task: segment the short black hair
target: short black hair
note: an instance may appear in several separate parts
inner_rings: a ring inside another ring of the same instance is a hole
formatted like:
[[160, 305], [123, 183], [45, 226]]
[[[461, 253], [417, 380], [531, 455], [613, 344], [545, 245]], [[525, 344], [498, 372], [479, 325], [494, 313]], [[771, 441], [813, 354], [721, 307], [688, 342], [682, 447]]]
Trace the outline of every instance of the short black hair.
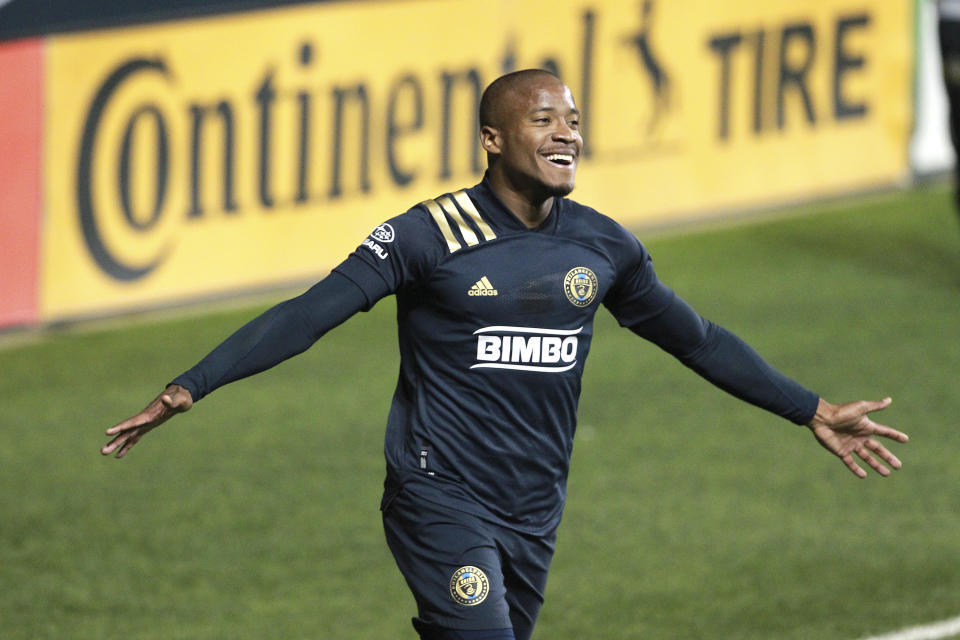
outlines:
[[544, 69], [532, 68], [512, 72], [499, 77], [490, 84], [484, 91], [481, 97], [479, 109], [479, 118], [480, 126], [490, 126], [495, 127], [499, 126], [499, 116], [503, 110], [505, 98], [524, 82], [534, 78], [546, 76], [559, 80], [558, 76], [550, 71]]

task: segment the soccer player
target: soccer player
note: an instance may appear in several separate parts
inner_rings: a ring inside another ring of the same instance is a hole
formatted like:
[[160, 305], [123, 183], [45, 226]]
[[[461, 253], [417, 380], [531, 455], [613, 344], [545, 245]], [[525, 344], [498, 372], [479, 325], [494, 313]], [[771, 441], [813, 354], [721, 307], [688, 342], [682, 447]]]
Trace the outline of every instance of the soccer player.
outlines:
[[413, 623], [422, 640], [529, 640], [541, 605], [565, 493], [582, 372], [591, 341], [593, 316], [602, 303], [624, 327], [661, 347], [723, 390], [812, 430], [817, 440], [859, 477], [867, 476], [854, 455], [884, 477], [902, 465], [874, 436], [907, 442], [906, 434], [873, 422], [867, 414], [888, 407], [890, 399], [833, 405], [777, 371], [731, 333], [706, 320], [657, 279], [649, 254], [637, 239], [613, 220], [569, 199], [582, 147], [578, 111], [569, 89], [554, 74], [527, 69], [500, 77], [485, 90], [480, 104], [481, 138], [489, 168], [480, 185], [425, 201], [378, 226], [348, 258], [305, 294], [277, 305], [236, 332], [191, 369], [178, 377], [141, 412], [106, 431], [113, 438], [100, 451], [122, 457], [149, 431], [226, 383], [262, 371], [306, 349], [327, 331], [391, 293], [396, 295], [401, 365], [386, 428], [387, 475], [381, 508], [387, 542], [416, 600], [419, 612]]

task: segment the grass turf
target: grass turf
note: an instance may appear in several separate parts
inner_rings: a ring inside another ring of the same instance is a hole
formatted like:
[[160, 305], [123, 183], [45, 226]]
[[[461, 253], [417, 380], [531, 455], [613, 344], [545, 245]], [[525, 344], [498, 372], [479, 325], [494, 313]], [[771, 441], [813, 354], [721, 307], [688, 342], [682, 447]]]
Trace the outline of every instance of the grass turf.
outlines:
[[[805, 431], [722, 394], [600, 313], [585, 382], [566, 513], [536, 638], [566, 639], [689, 638], [853, 638], [960, 614], [960, 493], [957, 373], [960, 368], [960, 237], [946, 188], [937, 187], [815, 207], [797, 217], [735, 227], [654, 236], [648, 241], [661, 277], [705, 315], [741, 335], [779, 368], [834, 401], [894, 396], [894, 404], [877, 419], [910, 432], [912, 443], [893, 447], [905, 466], [890, 479], [857, 480]], [[392, 300], [334, 330], [307, 353], [259, 376], [225, 387], [147, 438], [123, 462], [99, 457], [103, 429], [140, 409], [168, 381], [262, 307], [95, 332], [52, 334], [39, 342], [0, 350], [0, 634], [5, 638], [322, 638], [327, 639], [412, 638], [413, 603], [382, 539], [377, 508], [383, 470], [382, 435], [397, 364]]]

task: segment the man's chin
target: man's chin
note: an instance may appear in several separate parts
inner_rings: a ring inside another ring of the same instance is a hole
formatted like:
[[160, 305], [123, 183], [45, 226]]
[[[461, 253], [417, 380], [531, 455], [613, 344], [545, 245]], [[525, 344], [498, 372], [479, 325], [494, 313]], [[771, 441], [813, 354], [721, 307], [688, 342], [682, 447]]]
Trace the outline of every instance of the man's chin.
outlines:
[[537, 174], [521, 172], [509, 175], [510, 182], [517, 191], [527, 194], [533, 198], [565, 197], [573, 191], [575, 182], [572, 172], [564, 176]]
[[574, 189], [574, 181], [557, 185], [547, 185], [550, 196], [555, 197], [564, 197], [570, 194]]
[[550, 197], [564, 197], [570, 194], [574, 190], [575, 182], [575, 175], [571, 172], [565, 172], [567, 175], [557, 176], [544, 176], [540, 181], [541, 186], [547, 193]]

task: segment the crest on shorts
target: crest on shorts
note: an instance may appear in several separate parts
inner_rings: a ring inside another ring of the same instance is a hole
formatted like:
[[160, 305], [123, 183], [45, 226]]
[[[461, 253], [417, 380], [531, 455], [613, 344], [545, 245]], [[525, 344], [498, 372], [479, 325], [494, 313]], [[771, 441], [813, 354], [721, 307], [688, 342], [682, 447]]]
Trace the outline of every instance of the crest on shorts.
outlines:
[[575, 267], [568, 272], [564, 278], [563, 285], [565, 294], [570, 303], [578, 307], [585, 307], [592, 303], [597, 295], [598, 285], [598, 281], [596, 276], [592, 270], [586, 267]]
[[484, 572], [475, 566], [463, 566], [455, 571], [450, 582], [450, 592], [453, 599], [461, 605], [472, 606], [482, 603], [486, 598], [489, 592], [489, 582]]

